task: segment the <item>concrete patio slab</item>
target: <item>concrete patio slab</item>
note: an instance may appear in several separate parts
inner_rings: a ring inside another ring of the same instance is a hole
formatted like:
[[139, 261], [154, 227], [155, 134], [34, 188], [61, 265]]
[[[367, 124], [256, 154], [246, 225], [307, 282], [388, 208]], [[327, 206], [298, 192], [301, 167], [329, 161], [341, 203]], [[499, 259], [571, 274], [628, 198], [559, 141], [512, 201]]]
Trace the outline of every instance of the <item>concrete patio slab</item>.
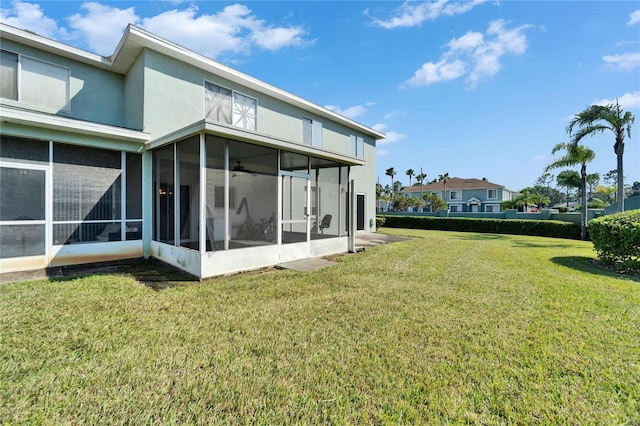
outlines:
[[312, 271], [332, 266], [338, 265], [338, 262], [336, 262], [320, 258], [309, 258], [295, 261], [287, 262], [276, 265], [276, 268], [281, 269], [287, 269], [299, 271]]

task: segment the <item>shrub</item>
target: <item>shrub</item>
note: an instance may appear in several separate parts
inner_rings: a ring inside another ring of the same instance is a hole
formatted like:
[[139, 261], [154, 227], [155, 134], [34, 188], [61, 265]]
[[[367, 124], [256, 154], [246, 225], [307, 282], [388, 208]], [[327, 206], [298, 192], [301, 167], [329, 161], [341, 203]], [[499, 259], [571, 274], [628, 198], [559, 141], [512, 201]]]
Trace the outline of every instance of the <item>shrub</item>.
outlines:
[[564, 213], [568, 212], [569, 209], [565, 206], [556, 206], [558, 207], [554, 207], [554, 209], [557, 209], [559, 213]]
[[440, 230], [469, 232], [507, 234], [539, 236], [573, 239], [580, 239], [580, 224], [549, 220], [492, 219], [458, 218], [426, 217], [409, 216], [385, 216], [385, 227], [417, 229]]
[[385, 218], [380, 216], [377, 216], [376, 219], [376, 229], [381, 227], [383, 226], [385, 222]]
[[596, 252], [600, 261], [616, 270], [623, 272], [640, 272], [640, 209], [599, 217], [589, 222], [588, 229]]

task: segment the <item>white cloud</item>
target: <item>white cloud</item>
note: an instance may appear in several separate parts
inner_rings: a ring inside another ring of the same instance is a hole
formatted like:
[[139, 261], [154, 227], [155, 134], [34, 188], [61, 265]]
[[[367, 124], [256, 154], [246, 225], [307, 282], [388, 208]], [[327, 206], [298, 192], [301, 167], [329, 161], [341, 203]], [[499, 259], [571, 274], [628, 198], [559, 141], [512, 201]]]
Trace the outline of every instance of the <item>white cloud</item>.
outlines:
[[380, 123], [375, 125], [371, 128], [384, 134], [385, 134], [385, 138], [379, 141], [375, 144], [378, 146], [382, 146], [398, 142], [406, 137], [406, 135], [398, 132], [392, 131], [386, 131], [387, 125]]
[[73, 39], [84, 40], [91, 50], [102, 55], [109, 55], [113, 52], [124, 30], [129, 23], [137, 23], [139, 19], [133, 7], [124, 9], [120, 9], [94, 2], [89, 2], [81, 4], [82, 13], [77, 13], [67, 17], [70, 27], [74, 30], [70, 33]]
[[[153, 33], [207, 56], [215, 58], [224, 53], [234, 53], [247, 54], [254, 48], [272, 51], [291, 46], [297, 47], [307, 45], [313, 42], [305, 40], [306, 32], [301, 26], [274, 26], [260, 19], [246, 6], [239, 4], [230, 5], [213, 14], [200, 14], [198, 8], [192, 5], [166, 11], [154, 16], [142, 17], [136, 13], [135, 6], [123, 9], [96, 2], [85, 2], [80, 5], [81, 11], [66, 18], [71, 31], [68, 35], [53, 19], [46, 17], [38, 4], [22, 2], [15, 0], [10, 8], [1, 8], [2, 21], [20, 28], [26, 28], [48, 37], [70, 38], [80, 42], [83, 47], [103, 55], [111, 54], [120, 39], [125, 28], [130, 23], [144, 28]], [[178, 4], [181, 2], [172, 0], [167, 4]]]
[[351, 119], [355, 118], [367, 112], [367, 108], [363, 106], [359, 105], [354, 106], [344, 109], [342, 109], [339, 107], [331, 105], [327, 105], [326, 108], [341, 115]]
[[387, 120], [394, 117], [399, 116], [405, 116], [406, 114], [406, 112], [401, 110], [395, 110], [385, 114], [384, 115], [383, 117]]
[[[417, 3], [406, 1], [396, 11], [395, 16], [385, 20], [383, 19], [372, 18], [371, 22], [373, 25], [382, 27], [388, 29], [413, 27], [419, 25], [428, 20], [434, 20], [442, 16], [450, 16], [465, 13], [474, 7], [485, 2], [487, 0], [473, 0], [461, 2], [450, 2], [447, 0], [438, 0], [436, 1], [429, 1]], [[365, 14], [370, 13], [366, 9]]]
[[470, 50], [476, 48], [484, 42], [484, 35], [481, 33], [468, 31], [465, 35], [457, 39], [453, 39], [447, 44], [451, 50]]
[[640, 52], [635, 52], [633, 53], [628, 53], [613, 55], [607, 55], [602, 58], [605, 63], [611, 66], [618, 68], [622, 70], [629, 71], [634, 69], [640, 66]]
[[518, 55], [523, 54], [527, 48], [527, 41], [524, 32], [531, 25], [524, 25], [510, 29], [506, 29], [504, 20], [491, 21], [485, 34], [470, 31], [461, 37], [453, 39], [447, 43], [448, 51], [444, 52], [438, 62], [428, 62], [415, 72], [413, 77], [406, 81], [402, 86], [423, 86], [443, 81], [452, 80], [467, 75], [466, 81], [471, 88], [475, 87], [478, 83], [494, 76], [499, 72], [502, 66], [501, 59], [505, 54]]
[[415, 72], [413, 77], [406, 81], [403, 86], [414, 86], [416, 87], [423, 86], [443, 81], [455, 79], [465, 74], [466, 70], [465, 65], [461, 60], [456, 60], [452, 62], [443, 59], [436, 63], [430, 62], [425, 63], [420, 69]]
[[630, 14], [630, 16], [629, 20], [627, 24], [628, 26], [632, 26], [636, 24], [640, 23], [640, 9], [638, 10], [636, 10]]
[[17, 28], [29, 30], [45, 37], [52, 38], [66, 38], [66, 32], [58, 27], [56, 21], [45, 16], [39, 4], [16, 1], [12, 1], [9, 7], [0, 7], [0, 21]]
[[[617, 98], [617, 100], [622, 109], [626, 110], [635, 109], [640, 109], [640, 90], [632, 93], [626, 93], [621, 96]], [[592, 103], [595, 105], [611, 105], [616, 103], [616, 99], [600, 99]]]
[[533, 158], [534, 161], [540, 161], [545, 159], [547, 157], [544, 155], [535, 155]]

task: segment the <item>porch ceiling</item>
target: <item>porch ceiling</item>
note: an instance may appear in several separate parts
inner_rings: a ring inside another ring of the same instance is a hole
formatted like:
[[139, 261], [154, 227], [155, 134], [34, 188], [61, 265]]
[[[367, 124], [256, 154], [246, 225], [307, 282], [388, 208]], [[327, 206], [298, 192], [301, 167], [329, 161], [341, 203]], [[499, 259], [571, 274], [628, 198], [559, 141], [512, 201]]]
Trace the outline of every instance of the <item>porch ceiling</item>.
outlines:
[[363, 165], [367, 163], [364, 160], [341, 154], [320, 149], [309, 145], [305, 145], [233, 127], [210, 122], [201, 119], [200, 121], [147, 143], [147, 149], [154, 149], [201, 132], [213, 135], [272, 148], [279, 149], [351, 165]]

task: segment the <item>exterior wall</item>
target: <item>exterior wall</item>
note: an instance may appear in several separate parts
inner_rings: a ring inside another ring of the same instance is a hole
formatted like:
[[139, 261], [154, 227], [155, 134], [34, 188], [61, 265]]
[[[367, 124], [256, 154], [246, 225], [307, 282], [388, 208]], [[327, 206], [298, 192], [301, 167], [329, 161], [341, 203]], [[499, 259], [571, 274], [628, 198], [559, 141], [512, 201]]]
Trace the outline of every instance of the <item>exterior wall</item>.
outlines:
[[[70, 112], [62, 111], [58, 112], [59, 115], [76, 119], [122, 127], [124, 126], [124, 79], [122, 75], [61, 57], [47, 52], [2, 39], [2, 49], [34, 58], [70, 69], [70, 86], [69, 90]], [[13, 105], [32, 110], [50, 113], [52, 111], [33, 105], [23, 105], [18, 102], [2, 99], [2, 104]]]
[[144, 104], [145, 72], [144, 55], [140, 55], [136, 60], [129, 71], [124, 78], [124, 112], [125, 120], [124, 125], [131, 129], [144, 130]]
[[361, 193], [365, 193], [365, 232], [375, 232], [376, 228], [375, 222], [376, 210], [376, 192], [375, 188], [376, 180], [376, 153], [375, 142], [365, 138], [364, 149], [364, 157], [367, 162], [365, 166], [357, 166], [351, 167], [351, 174], [350, 179], [355, 180], [355, 190], [356, 194]]

